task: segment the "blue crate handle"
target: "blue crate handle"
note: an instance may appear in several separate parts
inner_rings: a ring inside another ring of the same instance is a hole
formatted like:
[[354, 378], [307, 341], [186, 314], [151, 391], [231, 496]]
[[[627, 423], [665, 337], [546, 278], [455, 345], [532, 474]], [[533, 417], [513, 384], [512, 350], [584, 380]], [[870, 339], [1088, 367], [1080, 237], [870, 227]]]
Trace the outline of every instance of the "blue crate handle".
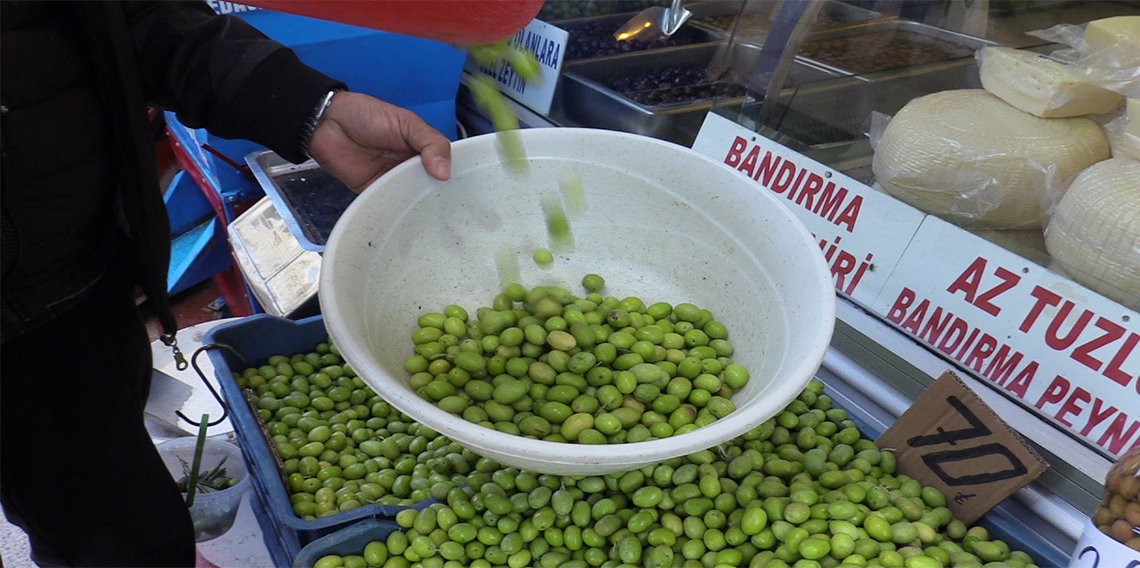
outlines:
[[[213, 386], [207, 379], [197, 362], [198, 355], [210, 349], [224, 349], [229, 351], [245, 364], [245, 358], [235, 349], [227, 344], [217, 343], [211, 343], [202, 346], [195, 351], [191, 358], [191, 363], [198, 376], [221, 407], [223, 411], [221, 417], [212, 422], [208, 422], [206, 426], [214, 426], [224, 421], [228, 417], [229, 411], [228, 406]], [[185, 415], [178, 409], [175, 413], [180, 418], [195, 426], [201, 426], [200, 422], [195, 421]]]

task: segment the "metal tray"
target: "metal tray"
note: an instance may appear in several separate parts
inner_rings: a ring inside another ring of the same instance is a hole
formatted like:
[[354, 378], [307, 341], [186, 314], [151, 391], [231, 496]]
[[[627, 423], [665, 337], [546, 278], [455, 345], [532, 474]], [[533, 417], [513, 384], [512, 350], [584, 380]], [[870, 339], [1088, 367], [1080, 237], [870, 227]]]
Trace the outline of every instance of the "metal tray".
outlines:
[[[590, 61], [602, 59], [610, 59], [639, 53], [681, 49], [701, 44], [723, 40], [723, 34], [709, 29], [686, 24], [674, 36], [686, 36], [692, 39], [691, 43], [685, 45], [653, 48], [645, 50], [623, 53], [565, 60], [566, 64], [579, 61]], [[606, 23], [613, 23], [615, 31], [637, 13], [625, 13], [572, 19], [559, 21], [553, 25], [569, 32], [576, 26], [597, 22]], [[568, 41], [574, 41], [572, 34]]]
[[300, 164], [292, 164], [271, 151], [259, 151], [246, 156], [246, 160], [259, 184], [272, 201], [303, 249], [309, 251], [323, 251], [326, 242], [337, 220], [356, 196], [347, 186], [326, 172], [313, 160]]
[[[631, 0], [547, 0], [536, 18], [548, 23], [559, 22], [572, 19], [620, 14], [627, 14], [631, 17], [635, 14], [652, 6], [669, 6], [669, 0], [643, 0], [639, 1]], [[565, 17], [550, 13], [545, 9], [553, 4], [574, 5], [586, 13]]]
[[[692, 25], [725, 35], [730, 34], [733, 30], [706, 20], [706, 18], [743, 16], [747, 19], [735, 29], [735, 39], [761, 43], [770, 29], [772, 20], [779, 9], [780, 3], [765, 1], [749, 1], [741, 12], [741, 2], [737, 0], [712, 0], [693, 4], [687, 7], [693, 14], [690, 20]], [[883, 14], [836, 1], [829, 0], [823, 3], [813, 29], [828, 30], [886, 18]], [[758, 16], [765, 16], [758, 23], [752, 20]]]
[[[896, 20], [889, 20], [854, 25], [839, 29], [823, 31], [810, 34], [800, 46], [798, 58], [810, 62], [819, 67], [844, 75], [865, 75], [933, 65], [937, 66], [949, 62], [970, 60], [977, 49], [996, 44], [991, 41], [915, 22]], [[877, 69], [850, 69], [838, 64], [823, 61], [806, 53], [804, 48], [814, 41], [845, 37], [857, 38], [885, 32], [892, 33], [909, 33], [952, 44], [956, 47], [964, 48], [962, 54], [937, 60], [913, 64], [902, 63]]]
[[[567, 64], [555, 100], [552, 118], [566, 120], [582, 126], [615, 129], [659, 138], [690, 146], [707, 112], [714, 104], [737, 105], [744, 103], [745, 97], [738, 97], [665, 106], [647, 106], [639, 104], [605, 86], [610, 81], [619, 77], [644, 73], [672, 66], [690, 64], [700, 66], [707, 65], [721, 48], [730, 49], [730, 56], [738, 68], [747, 68], [760, 54], [760, 47], [743, 44], [729, 47], [722, 42], [667, 50], [654, 50], [612, 58], [581, 61]], [[835, 77], [834, 73], [797, 61], [789, 77], [792, 84], [803, 84]]]

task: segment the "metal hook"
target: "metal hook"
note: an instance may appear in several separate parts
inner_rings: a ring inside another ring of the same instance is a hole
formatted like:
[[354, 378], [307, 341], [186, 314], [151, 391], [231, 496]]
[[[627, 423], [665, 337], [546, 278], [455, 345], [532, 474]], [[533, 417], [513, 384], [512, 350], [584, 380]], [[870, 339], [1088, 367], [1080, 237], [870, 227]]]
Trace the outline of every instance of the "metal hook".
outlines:
[[[219, 348], [227, 350], [245, 364], [245, 358], [231, 346], [224, 344], [213, 343], [204, 345], [197, 349], [191, 357], [191, 363], [198, 376], [221, 407], [223, 411], [221, 416], [216, 421], [208, 422], [207, 426], [213, 426], [218, 424], [225, 420], [228, 416], [228, 406], [207, 378], [200, 368], [197, 362], [197, 356], [208, 349]], [[174, 412], [180, 418], [195, 426], [200, 426], [201, 423], [191, 419], [178, 410]]]
[[182, 371], [186, 369], [188, 365], [184, 355], [180, 349], [177, 342], [176, 333], [171, 332], [161, 334], [162, 343], [171, 348], [177, 371]]

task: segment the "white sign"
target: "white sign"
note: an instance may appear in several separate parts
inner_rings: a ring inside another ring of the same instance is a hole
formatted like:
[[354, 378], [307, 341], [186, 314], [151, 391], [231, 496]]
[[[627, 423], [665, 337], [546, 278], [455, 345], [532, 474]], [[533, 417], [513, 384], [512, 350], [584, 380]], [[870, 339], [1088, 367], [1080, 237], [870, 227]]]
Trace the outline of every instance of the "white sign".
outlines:
[[694, 150], [726, 164], [786, 200], [786, 204], [815, 236], [831, 270], [837, 291], [867, 306], [872, 305], [923, 219], [923, 213], [822, 164], [804, 156], [710, 111], [693, 146]]
[[549, 114], [556, 86], [559, 78], [568, 37], [568, 32], [536, 19], [508, 41], [512, 47], [527, 49], [535, 55], [540, 67], [540, 76], [535, 80], [527, 81], [518, 76], [506, 59], [501, 59], [489, 68], [479, 66], [469, 54], [465, 67], [468, 72], [480, 71], [495, 80], [503, 93], [542, 115]]
[[1117, 457], [1140, 440], [1140, 315], [1036, 264], [931, 215], [923, 223], [873, 307], [879, 315], [1013, 398], [1110, 454]]
[[1135, 568], [1140, 567], [1140, 553], [1102, 533], [1090, 520], [1087, 524], [1081, 538], [1078, 542], [1070, 560], [1069, 568]]

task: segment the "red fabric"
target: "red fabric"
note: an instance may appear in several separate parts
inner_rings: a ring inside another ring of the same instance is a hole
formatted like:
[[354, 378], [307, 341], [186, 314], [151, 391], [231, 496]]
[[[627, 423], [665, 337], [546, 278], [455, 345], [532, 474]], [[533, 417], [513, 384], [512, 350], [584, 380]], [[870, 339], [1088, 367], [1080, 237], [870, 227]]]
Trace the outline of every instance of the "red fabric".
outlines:
[[515, 34], [524, 27], [537, 15], [544, 0], [266, 0], [246, 0], [242, 3], [264, 8], [445, 42], [455, 45], [466, 46], [495, 43]]

